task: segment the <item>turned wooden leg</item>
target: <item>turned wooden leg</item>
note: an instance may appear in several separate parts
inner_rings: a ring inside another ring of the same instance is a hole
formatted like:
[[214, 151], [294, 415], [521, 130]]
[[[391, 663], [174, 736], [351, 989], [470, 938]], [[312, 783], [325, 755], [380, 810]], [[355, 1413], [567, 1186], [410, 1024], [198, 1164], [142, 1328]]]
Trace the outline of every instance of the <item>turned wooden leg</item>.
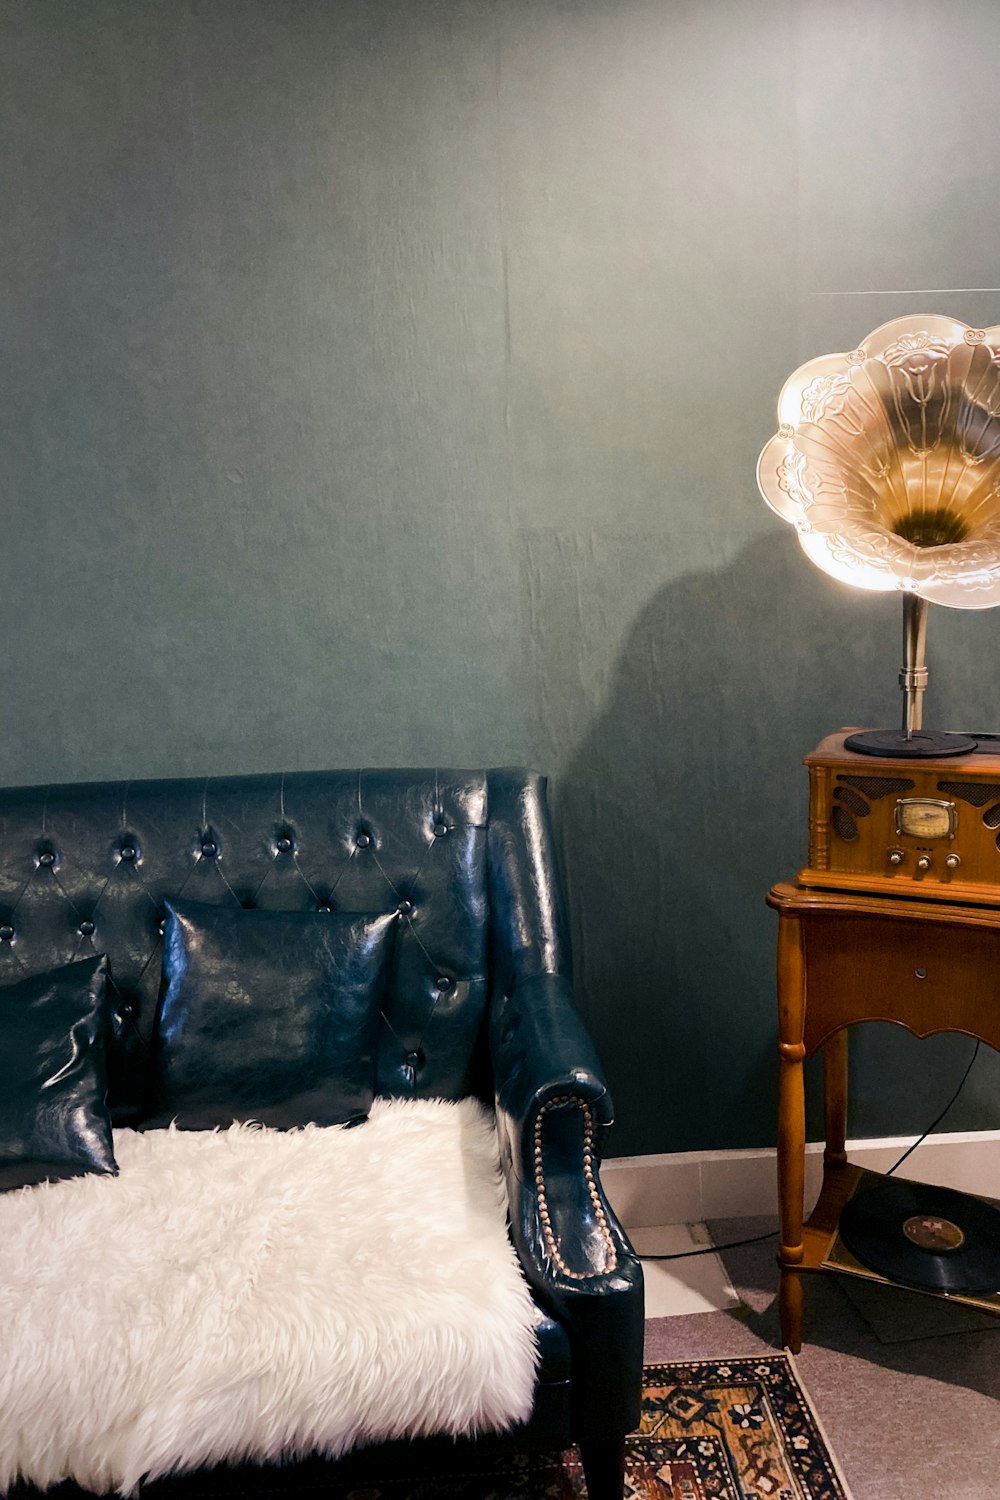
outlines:
[[845, 1027], [828, 1039], [823, 1047], [824, 1071], [825, 1137], [824, 1167], [838, 1167], [847, 1164], [846, 1147], [848, 1093], [848, 1031]]
[[587, 1489], [588, 1500], [624, 1500], [625, 1440], [624, 1436], [619, 1440], [580, 1441], [579, 1448]]
[[804, 1316], [804, 1292], [803, 1277], [800, 1272], [782, 1266], [780, 1271], [779, 1290], [779, 1311], [782, 1345], [795, 1355], [801, 1351]]
[[803, 1317], [803, 1292], [799, 1270], [804, 1254], [802, 1237], [805, 1159], [804, 1037], [805, 1013], [804, 958], [800, 919], [781, 913], [779, 926], [778, 955], [779, 1081], [778, 1155], [778, 1185], [780, 1216], [780, 1239], [778, 1258], [781, 1269], [779, 1304], [782, 1343], [795, 1353], [801, 1348]]

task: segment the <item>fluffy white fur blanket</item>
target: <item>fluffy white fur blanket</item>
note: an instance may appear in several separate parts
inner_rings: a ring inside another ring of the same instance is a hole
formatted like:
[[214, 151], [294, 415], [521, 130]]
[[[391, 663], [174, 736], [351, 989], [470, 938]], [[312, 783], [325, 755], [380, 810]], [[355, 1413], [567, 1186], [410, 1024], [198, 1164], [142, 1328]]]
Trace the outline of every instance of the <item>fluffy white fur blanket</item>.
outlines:
[[537, 1354], [533, 1303], [508, 1242], [493, 1123], [478, 1103], [376, 1100], [369, 1121], [354, 1129], [313, 1127], [285, 1133], [245, 1125], [218, 1132], [116, 1132], [119, 1179], [88, 1177], [0, 1194], [0, 1492], [21, 1475], [43, 1487], [68, 1477], [96, 1492], [131, 1490], [140, 1479], [224, 1460], [285, 1458], [315, 1451], [334, 1456], [359, 1443], [432, 1432], [466, 1433], [503, 1427], [530, 1412]]

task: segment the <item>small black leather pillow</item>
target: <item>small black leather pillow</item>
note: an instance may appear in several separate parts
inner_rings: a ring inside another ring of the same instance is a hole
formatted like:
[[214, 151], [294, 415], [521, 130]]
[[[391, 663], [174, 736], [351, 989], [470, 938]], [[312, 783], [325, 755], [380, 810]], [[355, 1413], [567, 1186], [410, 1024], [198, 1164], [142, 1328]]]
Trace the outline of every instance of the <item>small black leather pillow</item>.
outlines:
[[108, 1020], [106, 989], [107, 957], [102, 954], [18, 982], [0, 990], [0, 1191], [91, 1173], [117, 1175], [110, 1118], [106, 1104], [105, 1042]]
[[397, 922], [396, 914], [358, 914], [249, 910], [178, 901], [168, 902], [163, 961], [163, 987], [152, 1048], [149, 1106], [141, 1128], [164, 1126], [174, 1120], [181, 1129], [206, 1129], [251, 1119], [282, 1130], [307, 1124], [332, 1125], [365, 1119], [374, 1097], [375, 1048], [388, 954]]

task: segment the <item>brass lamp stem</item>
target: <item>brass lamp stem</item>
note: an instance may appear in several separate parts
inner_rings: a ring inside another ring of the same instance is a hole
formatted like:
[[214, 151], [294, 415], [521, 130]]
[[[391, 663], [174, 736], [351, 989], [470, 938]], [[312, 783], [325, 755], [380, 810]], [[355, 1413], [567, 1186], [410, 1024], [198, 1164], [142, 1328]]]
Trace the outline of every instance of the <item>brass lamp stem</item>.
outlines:
[[905, 739], [910, 739], [914, 732], [922, 729], [923, 699], [928, 677], [925, 661], [927, 615], [927, 601], [918, 595], [908, 592], [903, 594], [903, 665], [899, 674], [899, 681], [904, 697], [902, 732]]

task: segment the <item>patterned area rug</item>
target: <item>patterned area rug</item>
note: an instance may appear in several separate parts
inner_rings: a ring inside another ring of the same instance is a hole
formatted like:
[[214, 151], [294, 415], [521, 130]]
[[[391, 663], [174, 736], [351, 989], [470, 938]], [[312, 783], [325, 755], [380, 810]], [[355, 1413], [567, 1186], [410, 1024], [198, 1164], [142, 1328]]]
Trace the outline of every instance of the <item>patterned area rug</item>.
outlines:
[[[743, 1360], [647, 1365], [641, 1430], [629, 1440], [625, 1493], [629, 1500], [851, 1500], [790, 1358], [782, 1353]], [[142, 1487], [143, 1500], [205, 1500], [239, 1496], [241, 1500], [273, 1500], [322, 1495], [327, 1500], [581, 1500], [586, 1492], [578, 1456], [574, 1449], [558, 1458], [534, 1455], [495, 1461], [487, 1467], [404, 1475], [358, 1471], [345, 1481], [329, 1466], [302, 1464], [283, 1470], [242, 1468], [210, 1483], [200, 1476]], [[63, 1500], [63, 1487], [49, 1492], [49, 1500]]]
[[652, 1365], [645, 1368], [641, 1429], [628, 1446], [626, 1494], [638, 1500], [850, 1500], [849, 1493], [789, 1357], [785, 1354], [727, 1361]]

